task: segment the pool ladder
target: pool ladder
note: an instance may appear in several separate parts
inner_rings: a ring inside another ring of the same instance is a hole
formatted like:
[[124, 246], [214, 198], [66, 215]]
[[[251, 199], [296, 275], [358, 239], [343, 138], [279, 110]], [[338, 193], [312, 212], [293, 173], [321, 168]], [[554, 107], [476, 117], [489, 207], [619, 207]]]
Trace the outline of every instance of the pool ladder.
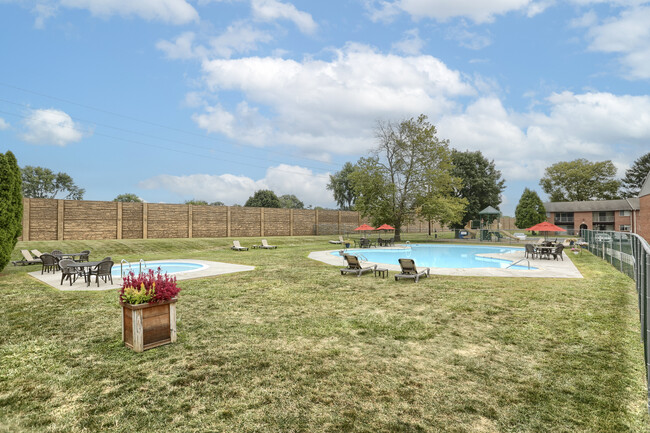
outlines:
[[[121, 278], [124, 278], [125, 274], [124, 269], [125, 269], [124, 264], [126, 263], [128, 266], [128, 270], [127, 274], [133, 272], [133, 270], [131, 264], [126, 259], [122, 259], [120, 263], [120, 272]], [[148, 269], [146, 262], [141, 258], [139, 261], [139, 274], [141, 274], [144, 266], [144, 270]]]
[[528, 259], [524, 258], [522, 259], [521, 259], [516, 262], [512, 263], [508, 266], [505, 268], [507, 269], [525, 260], [526, 261], [528, 266], [528, 270], [530, 270], [530, 261]]

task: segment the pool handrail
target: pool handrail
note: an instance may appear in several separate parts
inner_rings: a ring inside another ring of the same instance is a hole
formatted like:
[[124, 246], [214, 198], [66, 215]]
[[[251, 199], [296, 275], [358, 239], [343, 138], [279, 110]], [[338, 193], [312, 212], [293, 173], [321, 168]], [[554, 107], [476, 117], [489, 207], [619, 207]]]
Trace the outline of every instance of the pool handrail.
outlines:
[[145, 271], [148, 268], [146, 263], [142, 257], [140, 260], [139, 258], [139, 273], [142, 274], [142, 269], [144, 264]]
[[120, 263], [120, 272], [121, 278], [124, 278], [123, 264], [126, 263], [129, 267], [129, 272], [132, 272], [132, 268], [130, 263], [125, 259], [122, 259]]

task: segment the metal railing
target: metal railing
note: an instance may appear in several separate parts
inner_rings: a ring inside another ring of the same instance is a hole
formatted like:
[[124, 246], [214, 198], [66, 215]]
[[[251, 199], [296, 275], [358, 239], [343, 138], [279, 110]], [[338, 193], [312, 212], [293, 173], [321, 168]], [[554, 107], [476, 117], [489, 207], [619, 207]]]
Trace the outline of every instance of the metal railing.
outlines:
[[608, 262], [619, 270], [635, 280], [638, 302], [641, 337], [644, 348], [644, 355], [646, 370], [646, 380], [648, 396], [648, 409], [650, 413], [650, 317], [648, 313], [650, 306], [650, 244], [643, 238], [635, 234], [610, 231], [581, 230], [582, 237], [588, 244], [588, 248], [590, 252]]

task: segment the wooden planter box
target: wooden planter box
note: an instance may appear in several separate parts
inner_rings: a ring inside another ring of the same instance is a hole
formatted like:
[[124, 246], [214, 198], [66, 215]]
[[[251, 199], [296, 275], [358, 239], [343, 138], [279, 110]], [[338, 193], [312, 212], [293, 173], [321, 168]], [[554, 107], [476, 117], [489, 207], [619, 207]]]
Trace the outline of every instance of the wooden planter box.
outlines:
[[141, 352], [162, 345], [175, 342], [177, 337], [176, 332], [176, 306], [177, 298], [170, 299], [172, 300], [154, 304], [143, 304], [133, 305], [120, 302], [122, 309], [122, 330], [123, 340], [126, 346], [132, 349], [136, 352]]

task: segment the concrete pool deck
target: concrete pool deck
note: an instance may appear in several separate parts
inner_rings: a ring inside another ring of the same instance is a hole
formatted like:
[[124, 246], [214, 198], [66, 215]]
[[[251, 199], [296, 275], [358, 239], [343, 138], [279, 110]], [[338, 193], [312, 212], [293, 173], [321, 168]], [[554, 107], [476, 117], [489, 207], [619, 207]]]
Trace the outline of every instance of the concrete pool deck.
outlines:
[[[205, 267], [198, 270], [180, 272], [171, 275], [176, 277], [177, 281], [221, 275], [231, 273], [247, 271], [252, 271], [256, 267], [243, 265], [201, 260], [170, 259], [168, 260], [158, 260], [146, 262], [149, 268], [155, 270], [156, 263], [168, 262], [183, 263], [195, 263], [204, 265]], [[28, 274], [40, 281], [54, 288], [64, 291], [102, 291], [120, 288], [122, 284], [122, 277], [113, 277], [114, 284], [106, 283], [100, 280], [99, 288], [94, 281], [94, 278], [89, 287], [83, 278], [76, 280], [72, 285], [66, 280], [61, 286], [61, 272], [41, 274], [41, 270], [28, 273]]]
[[[439, 275], [462, 276], [501, 277], [551, 278], [584, 278], [564, 251], [563, 253], [564, 260], [530, 259], [530, 266], [536, 268], [528, 270], [497, 268], [443, 268], [431, 267], [429, 273]], [[332, 252], [337, 253], [342, 250], [333, 250], [313, 252], [308, 255], [309, 258], [342, 268], [347, 266], [342, 256], [332, 255]], [[479, 254], [479, 256], [506, 260], [514, 262], [525, 258], [525, 253], [523, 249], [508, 253], [501, 253]], [[371, 266], [377, 264], [377, 268], [382, 268], [397, 272], [401, 271], [400, 266], [373, 262], [364, 262], [362, 266]], [[525, 260], [517, 265], [528, 266]], [[416, 263], [419, 269], [426, 266], [420, 266]]]

